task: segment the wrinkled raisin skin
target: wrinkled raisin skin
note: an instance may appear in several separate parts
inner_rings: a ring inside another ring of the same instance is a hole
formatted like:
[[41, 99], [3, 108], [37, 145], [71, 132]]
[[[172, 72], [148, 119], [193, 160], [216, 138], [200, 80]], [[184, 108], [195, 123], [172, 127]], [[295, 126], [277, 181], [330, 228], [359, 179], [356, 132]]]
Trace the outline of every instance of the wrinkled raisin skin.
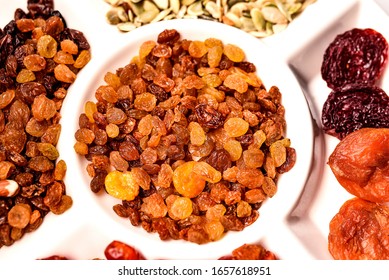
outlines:
[[354, 28], [336, 36], [333, 42], [329, 45], [324, 54], [321, 70], [322, 78], [326, 81], [329, 88], [333, 89], [341, 87], [347, 84], [355, 83], [374, 84], [381, 76], [384, 68], [387, 62], [388, 50], [388, 44], [384, 37], [378, 32], [370, 28], [364, 29]]
[[224, 119], [222, 115], [217, 111], [210, 106], [205, 104], [198, 104], [195, 109], [195, 113], [200, 124], [203, 126], [208, 128], [215, 129], [223, 125], [224, 121]]
[[376, 128], [389, 127], [389, 98], [385, 92], [380, 88], [375, 86], [357, 85], [349, 85], [331, 92], [323, 106], [322, 113], [322, 122], [324, 131], [328, 134], [336, 137], [342, 139], [350, 133], [364, 127], [372, 127]]

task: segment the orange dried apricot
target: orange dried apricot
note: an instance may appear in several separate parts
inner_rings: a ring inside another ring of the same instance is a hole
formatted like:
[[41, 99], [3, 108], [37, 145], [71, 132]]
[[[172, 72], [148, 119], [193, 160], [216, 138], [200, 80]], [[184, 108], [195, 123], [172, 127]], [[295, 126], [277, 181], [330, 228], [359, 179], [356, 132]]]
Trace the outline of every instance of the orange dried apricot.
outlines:
[[354, 198], [345, 202], [341, 207], [338, 213], [334, 216], [329, 225], [328, 246], [329, 251], [334, 259], [345, 260], [385, 260], [389, 259], [389, 208], [383, 205], [381, 205], [358, 198]]
[[333, 173], [340, 184], [349, 192], [354, 195], [363, 199], [378, 203], [389, 202], [389, 128], [362, 128], [362, 129], [352, 132], [340, 141], [330, 156], [328, 163]]

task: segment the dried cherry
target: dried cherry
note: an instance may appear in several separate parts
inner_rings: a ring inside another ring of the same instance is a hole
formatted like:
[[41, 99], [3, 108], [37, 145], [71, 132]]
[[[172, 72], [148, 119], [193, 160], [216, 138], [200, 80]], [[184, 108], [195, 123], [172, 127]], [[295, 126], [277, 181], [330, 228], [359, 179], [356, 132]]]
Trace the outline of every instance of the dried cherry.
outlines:
[[385, 65], [387, 61], [388, 51], [388, 44], [385, 38], [377, 31], [369, 28], [365, 29], [354, 28], [336, 36], [324, 53], [321, 69], [322, 78], [326, 81], [329, 88], [334, 89], [341, 87], [347, 84], [358, 83], [373, 85], [381, 77]]
[[360, 85], [348, 85], [340, 89], [332, 90], [323, 106], [322, 113], [322, 122], [324, 131], [328, 134], [336, 137], [340, 139], [344, 138], [347, 134], [364, 127], [372, 127], [376, 128], [389, 127], [389, 97], [382, 89], [376, 86]]
[[360, 198], [374, 202], [389, 202], [389, 128], [363, 128], [346, 136], [336, 147], [332, 154], [330, 155], [328, 163], [339, 183], [350, 193]]
[[374, 203], [358, 198], [354, 198], [345, 202], [341, 207], [339, 211], [333, 218], [330, 223], [330, 229], [328, 239], [328, 247], [330, 252], [334, 259], [351, 260], [378, 260], [389, 259], [389, 207]]
[[104, 252], [105, 255], [108, 260], [143, 260], [145, 259], [142, 254], [133, 247], [120, 241], [114, 240], [107, 246]]

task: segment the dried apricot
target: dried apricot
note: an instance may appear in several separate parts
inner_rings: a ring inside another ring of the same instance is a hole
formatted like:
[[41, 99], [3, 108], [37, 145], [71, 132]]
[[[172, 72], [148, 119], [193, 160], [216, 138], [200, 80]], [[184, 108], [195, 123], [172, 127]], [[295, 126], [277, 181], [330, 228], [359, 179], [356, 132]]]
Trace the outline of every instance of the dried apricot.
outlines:
[[348, 192], [360, 198], [374, 202], [389, 202], [389, 166], [388, 162], [389, 154], [389, 128], [363, 128], [348, 135], [340, 141], [330, 156], [328, 163], [332, 171], [339, 182]]
[[334, 259], [345, 260], [385, 260], [389, 259], [389, 208], [383, 205], [381, 205], [358, 198], [354, 198], [345, 202], [341, 207], [338, 213], [334, 216], [329, 225], [328, 246], [329, 251]]

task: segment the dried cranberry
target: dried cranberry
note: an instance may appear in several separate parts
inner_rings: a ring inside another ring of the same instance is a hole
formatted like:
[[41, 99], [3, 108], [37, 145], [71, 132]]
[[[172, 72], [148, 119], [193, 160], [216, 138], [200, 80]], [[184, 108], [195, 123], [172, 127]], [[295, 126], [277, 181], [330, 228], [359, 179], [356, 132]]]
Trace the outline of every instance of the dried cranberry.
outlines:
[[382, 89], [376, 86], [358, 85], [349, 85], [340, 89], [332, 91], [324, 104], [322, 112], [322, 122], [324, 131], [328, 134], [336, 137], [342, 139], [348, 134], [363, 127], [371, 127], [378, 128], [389, 127], [389, 97]]
[[338, 35], [325, 51], [321, 71], [322, 77], [327, 83], [328, 87], [335, 89], [353, 83], [360, 83], [373, 85], [381, 76], [385, 65], [387, 61], [388, 51], [388, 44], [384, 37], [378, 32], [372, 29], [361, 29], [355, 28], [342, 34]]

